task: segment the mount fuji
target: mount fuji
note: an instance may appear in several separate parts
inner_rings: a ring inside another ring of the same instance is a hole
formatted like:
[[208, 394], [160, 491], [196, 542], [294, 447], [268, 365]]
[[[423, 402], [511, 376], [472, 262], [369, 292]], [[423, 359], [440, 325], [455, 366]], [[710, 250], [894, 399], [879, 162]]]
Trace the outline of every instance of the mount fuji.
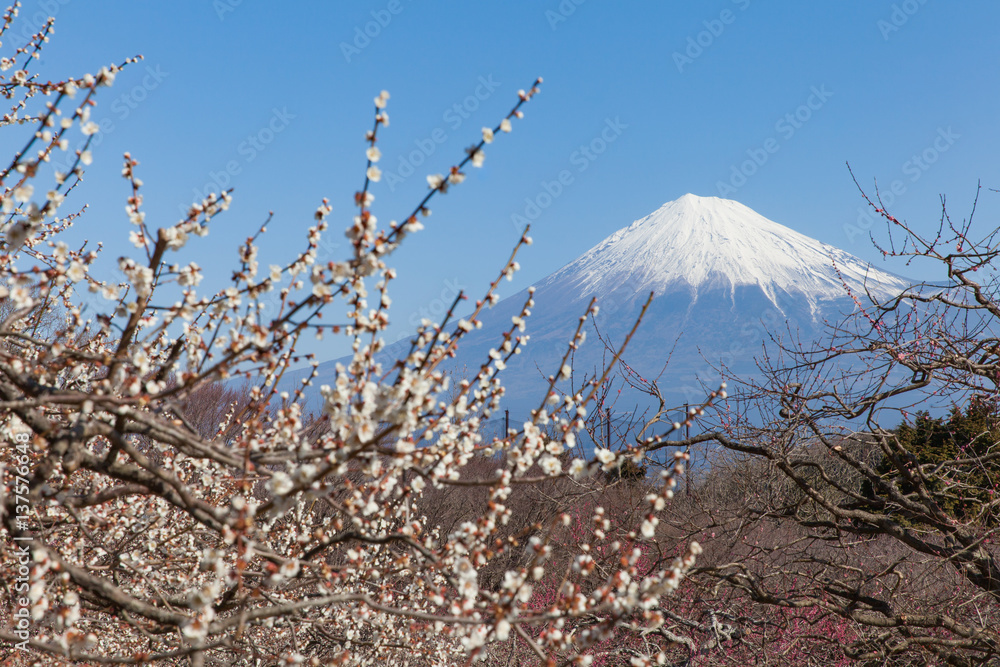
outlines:
[[[540, 403], [549, 375], [555, 373], [567, 345], [592, 296], [597, 298], [600, 314], [587, 323], [588, 339], [573, 355], [575, 373], [599, 373], [612, 356], [595, 333], [617, 347], [631, 329], [651, 291], [656, 295], [623, 358], [642, 378], [656, 379], [669, 406], [704, 400], [705, 389], [718, 387], [720, 363], [738, 375], [755, 372], [754, 358], [774, 336], [793, 336], [805, 344], [822, 336], [826, 322], [836, 322], [857, 307], [847, 289], [863, 296], [865, 290], [882, 299], [899, 293], [911, 285], [906, 279], [874, 268], [843, 250], [820, 242], [766, 218], [736, 201], [687, 194], [608, 236], [577, 259], [537, 283], [531, 317], [525, 323], [530, 340], [521, 353], [511, 358], [502, 376], [507, 392], [503, 405], [519, 420]], [[483, 326], [467, 335], [450, 367], [460, 374], [465, 367], [471, 375], [484, 363], [529, 296], [526, 290], [504, 299], [480, 316]], [[334, 362], [321, 365], [317, 385], [325, 382]], [[616, 410], [635, 407], [620, 402]]]

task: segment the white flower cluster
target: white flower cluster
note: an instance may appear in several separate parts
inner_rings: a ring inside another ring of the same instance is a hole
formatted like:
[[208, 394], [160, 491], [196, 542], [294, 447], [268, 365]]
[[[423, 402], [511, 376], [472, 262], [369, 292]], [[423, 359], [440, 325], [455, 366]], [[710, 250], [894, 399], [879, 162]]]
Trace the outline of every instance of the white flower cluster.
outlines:
[[[39, 204], [38, 163], [63, 145], [72, 127], [91, 138], [98, 129], [89, 112], [99, 87], [113, 85], [120, 66], [49, 86], [76, 107], [64, 117], [54, 101], [39, 111], [32, 148], [4, 174], [5, 252], [0, 254], [0, 301], [24, 312], [0, 329], [0, 365], [15, 397], [5, 394], [0, 430], [32, 429], [31, 458], [46, 479], [30, 490], [43, 520], [32, 519], [31, 613], [40, 623], [36, 643], [81, 662], [188, 659], [176, 647], [204, 647], [206, 662], [239, 663], [256, 650], [270, 663], [296, 664], [326, 656], [362, 664], [412, 657], [426, 664], [460, 664], [488, 656], [497, 644], [527, 635], [540, 653], [587, 658], [612, 627], [656, 623], [652, 612], [690, 566], [695, 546], [673, 568], [648, 577], [640, 572], [641, 548], [627, 550], [611, 536], [616, 530], [636, 544], [656, 537], [657, 516], [669, 496], [659, 490], [638, 525], [613, 526], [605, 515], [581, 539], [568, 539], [578, 517], [568, 511], [525, 536], [509, 534], [514, 496], [531, 484], [570, 485], [589, 494], [603, 479], [587, 473], [614, 466], [624, 454], [599, 449], [591, 461], [572, 457], [593, 393], [560, 397], [554, 386], [573, 374], [567, 358], [555, 365], [547, 400], [518, 428], [485, 442], [480, 428], [501, 406], [505, 365], [530, 342], [524, 327], [535, 304], [532, 293], [478, 370], [459, 378], [441, 370], [466, 336], [481, 326], [481, 310], [497, 303], [497, 285], [520, 269], [514, 255], [531, 240], [525, 235], [471, 314], [442, 323], [423, 321], [400, 359], [383, 359], [395, 273], [385, 261], [407, 236], [422, 229], [430, 199], [465, 181], [464, 166], [482, 167], [486, 148], [508, 131], [541, 80], [446, 173], [428, 176], [429, 191], [402, 223], [381, 224], [371, 210], [379, 177], [378, 131], [388, 126], [388, 92], [375, 97], [375, 128], [366, 134], [365, 186], [353, 197], [357, 211], [346, 227], [350, 250], [338, 261], [325, 256], [332, 205], [323, 199], [296, 257], [261, 268], [264, 225], [239, 247], [230, 284], [212, 291], [198, 261], [168, 262], [169, 252], [190, 251], [232, 200], [226, 191], [193, 204], [184, 220], [158, 230], [147, 225], [137, 161], [126, 153], [122, 173], [132, 189], [125, 206], [135, 257], [120, 257], [121, 285], [92, 278], [98, 251], [71, 248], [56, 237], [76, 220], [56, 213], [93, 157], [86, 147]], [[319, 416], [304, 410], [303, 390], [316, 379], [316, 366], [292, 389], [282, 378], [300, 358], [296, 342], [309, 331], [347, 336], [354, 354], [320, 390], [323, 402]], [[462, 519], [445, 525], [427, 517], [452, 498], [465, 498]], [[76, 283], [107, 300], [84, 307], [74, 300]], [[34, 91], [31, 77], [10, 74], [9, 85]], [[552, 544], [564, 539], [571, 554], [560, 564]], [[319, 634], [301, 642], [303, 620]], [[579, 329], [565, 354], [585, 342]], [[125, 621], [107, 624], [111, 608]], [[346, 309], [337, 317], [324, 317], [334, 306]]]

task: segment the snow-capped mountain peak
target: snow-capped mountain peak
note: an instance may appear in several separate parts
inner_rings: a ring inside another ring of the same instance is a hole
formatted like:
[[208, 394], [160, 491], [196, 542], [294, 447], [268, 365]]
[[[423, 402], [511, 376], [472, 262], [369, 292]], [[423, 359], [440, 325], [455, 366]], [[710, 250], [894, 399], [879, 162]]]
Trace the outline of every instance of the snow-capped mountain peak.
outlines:
[[896, 293], [906, 287], [906, 282], [894, 275], [874, 269], [855, 257], [835, 247], [820, 242], [768, 219], [736, 201], [686, 194], [611, 235], [579, 258], [545, 280], [539, 287], [559, 284], [578, 292], [582, 296], [611, 294], [626, 285], [633, 292], [655, 292], [659, 294], [685, 286], [695, 295], [708, 288], [734, 290], [740, 286], [758, 286], [776, 306], [779, 291], [804, 297], [812, 306], [819, 300], [844, 297], [844, 283], [856, 288], [863, 284], [874, 290]]

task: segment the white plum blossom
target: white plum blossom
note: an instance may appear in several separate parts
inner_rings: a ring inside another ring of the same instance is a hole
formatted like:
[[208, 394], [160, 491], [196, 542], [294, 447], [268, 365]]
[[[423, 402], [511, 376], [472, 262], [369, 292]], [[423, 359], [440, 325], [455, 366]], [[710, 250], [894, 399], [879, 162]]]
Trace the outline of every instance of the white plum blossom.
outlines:
[[291, 491], [294, 485], [290, 477], [285, 473], [281, 471], [273, 473], [267, 485], [270, 490], [277, 495], [280, 496], [284, 495]]
[[549, 475], [558, 475], [561, 471], [561, 462], [555, 456], [547, 455], [540, 459], [539, 463], [545, 473]]
[[18, 202], [23, 203], [30, 200], [34, 191], [34, 186], [28, 182], [15, 188], [13, 192], [14, 199]]
[[[138, 162], [126, 152], [121, 168], [125, 214], [94, 227], [113, 249], [131, 242], [117, 262], [121, 275], [108, 282], [97, 279], [103, 244], [64, 234], [81, 213], [58, 219], [57, 210], [100, 154], [66, 139], [76, 124], [89, 137], [100, 130], [95, 119], [122, 67], [114, 65], [56, 84], [30, 73], [2, 74], [27, 100], [7, 126], [16, 132], [22, 120], [46, 146], [15, 161], [3, 206], [8, 244], [0, 254], [0, 301], [13, 309], [0, 332], [6, 411], [0, 411], [0, 468], [32, 485], [38, 501], [26, 518], [31, 562], [0, 553], [2, 570], [28, 573], [33, 650], [43, 662], [240, 664], [255, 660], [275, 664], [470, 664], [524, 635], [561, 662], [580, 664], [613, 634], [658, 628], [662, 592], [676, 586], [693, 562], [691, 552], [663, 573], [640, 574], [642, 563], [613, 537], [647, 535], [650, 514], [610, 526], [614, 511], [591, 518], [589, 509], [610, 476], [586, 477], [598, 464], [566, 457], [578, 442], [591, 397], [550, 392], [543, 405], [501, 433], [489, 433], [507, 392], [500, 372], [530, 339], [524, 333], [534, 302], [530, 295], [481, 365], [458, 375], [447, 365], [467, 335], [482, 327], [482, 310], [498, 304], [497, 284], [521, 268], [513, 255], [463, 317], [423, 319], [405, 345], [388, 344], [400, 301], [390, 257], [430, 213], [429, 201], [466, 179], [461, 151], [446, 174], [433, 174], [408, 216], [386, 224], [373, 213], [369, 184], [380, 181], [380, 134], [388, 125], [388, 92], [375, 96], [375, 123], [366, 135], [365, 185], [342, 196], [354, 206], [338, 224], [330, 200], [306, 204], [304, 224], [282, 222], [278, 244], [265, 222], [246, 232], [233, 255], [202, 244], [212, 218], [229, 209], [230, 194], [208, 194], [162, 226], [149, 226]], [[344, 340], [349, 359], [323, 368], [301, 341], [314, 336]], [[644, 512], [664, 511], [673, 472], [648, 494]], [[57, 174], [43, 163], [59, 144], [70, 165]], [[522, 512], [526, 492], [541, 499], [543, 523]], [[473, 147], [466, 160], [481, 167], [485, 153]], [[610, 465], [616, 454], [598, 448], [596, 460]], [[516, 100], [515, 110], [538, 90], [535, 86]], [[485, 127], [481, 143], [494, 142], [494, 130]], [[441, 519], [456, 504], [461, 519]], [[307, 401], [320, 383], [317, 407]], [[514, 239], [516, 254], [529, 240]]]
[[197, 286], [201, 281], [203, 277], [200, 267], [195, 262], [191, 262], [179, 271], [178, 282], [181, 286]]
[[66, 274], [69, 279], [74, 282], [81, 282], [86, 279], [87, 274], [85, 265], [78, 261], [74, 261], [71, 262]]
[[167, 243], [167, 247], [173, 250], [177, 250], [181, 248], [186, 244], [188, 237], [187, 232], [179, 226], [174, 226], [160, 230]]
[[106, 67], [102, 67], [99, 72], [98, 79], [99, 85], [105, 86], [109, 87], [113, 85], [116, 75], [115, 69]]
[[115, 285], [103, 284], [101, 287], [101, 294], [104, 299], [112, 300], [118, 298], [119, 294], [119, 288]]
[[602, 448], [595, 448], [594, 453], [598, 461], [606, 467], [612, 465], [616, 460], [616, 454], [608, 449]]
[[16, 308], [21, 309], [25, 309], [30, 308], [34, 305], [35, 301], [32, 297], [28, 289], [21, 285], [17, 285], [9, 290], [9, 298], [13, 301]]

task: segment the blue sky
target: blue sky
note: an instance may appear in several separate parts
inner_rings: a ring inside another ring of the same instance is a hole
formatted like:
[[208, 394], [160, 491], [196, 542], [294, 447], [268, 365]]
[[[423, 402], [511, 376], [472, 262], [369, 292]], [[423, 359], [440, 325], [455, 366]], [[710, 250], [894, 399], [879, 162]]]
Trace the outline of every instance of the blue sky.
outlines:
[[[398, 270], [391, 339], [405, 334], [418, 313], [437, 311], [458, 287], [479, 295], [495, 275], [516, 239], [515, 216], [533, 217], [534, 244], [520, 259], [523, 270], [504, 293], [510, 294], [571, 261], [610, 233], [687, 192], [735, 198], [767, 217], [875, 262], [882, 262], [856, 220], [862, 202], [845, 166], [848, 161], [864, 185], [897, 183], [892, 212], [924, 230], [937, 225], [940, 195], [947, 194], [954, 216], [965, 217], [981, 180], [980, 225], [996, 219], [1000, 168], [1000, 132], [997, 128], [1000, 5], [982, 0], [956, 3], [935, 0], [766, 3], [761, 0], [614, 3], [602, 0], [442, 2], [407, 0], [276, 4], [234, 0], [170, 2], [51, 0], [25, 3], [16, 33], [53, 13], [57, 29], [39, 67], [46, 78], [80, 75], [132, 55], [143, 54], [100, 98], [93, 115], [106, 128], [83, 187], [72, 195], [91, 210], [74, 234], [106, 243], [108, 276], [115, 257], [130, 251], [120, 155], [128, 149], [142, 164], [148, 222], [172, 224], [200, 190], [234, 187], [234, 204], [208, 237], [183, 249], [184, 257], [207, 268], [207, 283], [223, 284], [239, 243], [273, 210], [276, 215], [261, 258], [264, 264], [285, 261], [301, 248], [312, 213], [324, 196], [334, 205], [332, 240], [347, 250], [340, 231], [353, 215], [352, 196], [363, 180], [365, 132], [371, 125], [372, 97], [387, 88], [391, 123], [380, 139], [383, 171], [406, 175], [408, 163], [420, 161], [413, 175], [376, 184], [375, 213], [383, 220], [402, 217], [426, 191], [425, 174], [447, 171], [485, 125], [494, 126], [537, 75], [546, 81], [510, 134], [490, 145], [484, 167], [435, 203], [426, 231], [412, 237], [393, 259]], [[309, 345], [324, 361], [345, 351], [328, 342]], [[883, 268], [910, 275], [921, 271], [890, 263]], [[561, 191], [551, 184], [569, 172]]]

